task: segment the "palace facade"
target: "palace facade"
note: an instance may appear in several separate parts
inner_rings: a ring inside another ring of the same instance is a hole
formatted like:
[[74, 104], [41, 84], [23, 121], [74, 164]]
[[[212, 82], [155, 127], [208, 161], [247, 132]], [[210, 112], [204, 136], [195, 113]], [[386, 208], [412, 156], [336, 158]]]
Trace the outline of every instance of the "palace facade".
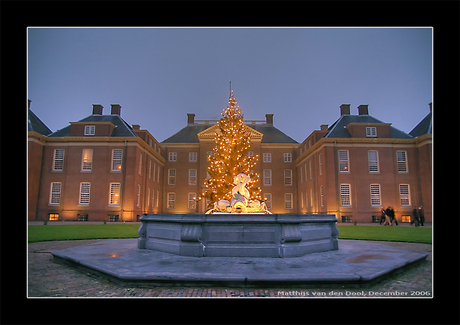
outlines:
[[[121, 118], [121, 105], [112, 104], [110, 115], [102, 115], [103, 105], [93, 104], [92, 114], [53, 133], [29, 108], [28, 135], [28, 220], [135, 221], [144, 213], [196, 214], [205, 212], [208, 203], [200, 197], [204, 190], [203, 181], [207, 176], [208, 155], [212, 153], [213, 141], [217, 126], [215, 120], [195, 120], [195, 114], [188, 113], [186, 126], [160, 144], [148, 130], [141, 130], [139, 125], [130, 125]], [[413, 209], [422, 205], [427, 223], [432, 221], [432, 120], [431, 103], [429, 113], [411, 132], [405, 133], [371, 116], [367, 105], [359, 105], [357, 115], [350, 114], [350, 104], [342, 104], [339, 119], [330, 125], [321, 125], [320, 130], [315, 130], [300, 144], [274, 126], [274, 114], [266, 114], [264, 120], [244, 121], [252, 140], [249, 155], [260, 155], [255, 170], [260, 176], [259, 183], [268, 208], [274, 213], [282, 214], [327, 213], [335, 214], [340, 222], [370, 222], [378, 220], [382, 209], [393, 206], [398, 222], [408, 222]]]

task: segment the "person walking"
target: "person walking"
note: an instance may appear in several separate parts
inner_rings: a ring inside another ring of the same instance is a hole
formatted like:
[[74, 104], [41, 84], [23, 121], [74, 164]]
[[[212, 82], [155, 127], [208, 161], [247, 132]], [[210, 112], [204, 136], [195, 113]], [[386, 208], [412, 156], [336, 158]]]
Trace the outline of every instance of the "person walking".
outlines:
[[425, 217], [424, 216], [424, 212], [421, 205], [419, 208], [419, 213], [418, 211], [420, 221], [420, 225], [423, 226], [424, 226]]
[[382, 209], [381, 214], [380, 225], [383, 225], [381, 224], [385, 222], [386, 215], [385, 210], [385, 209]]
[[386, 215], [388, 215], [390, 220], [390, 225], [394, 224], [393, 223], [394, 220], [395, 223], [397, 227], [398, 225], [398, 223], [395, 217], [394, 211], [391, 206], [388, 206], [387, 210], [386, 208]]
[[384, 226], [389, 225], [391, 226], [390, 211], [390, 207], [388, 207], [387, 210], [382, 210], [384, 215], [385, 215], [385, 219]]
[[414, 223], [415, 223], [415, 227], [418, 227], [419, 225], [419, 217], [418, 213], [417, 208], [414, 208], [412, 212], [412, 216], [411, 225]]

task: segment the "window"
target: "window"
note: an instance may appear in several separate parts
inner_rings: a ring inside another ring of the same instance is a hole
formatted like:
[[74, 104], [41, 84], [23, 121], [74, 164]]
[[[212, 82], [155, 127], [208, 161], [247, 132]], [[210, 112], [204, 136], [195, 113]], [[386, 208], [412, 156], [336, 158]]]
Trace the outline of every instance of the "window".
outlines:
[[82, 165], [81, 170], [84, 171], [91, 171], [92, 169], [92, 163], [93, 149], [83, 149], [82, 154]]
[[142, 153], [140, 153], [139, 156], [138, 170], [138, 174], [141, 175], [142, 165]]
[[149, 158], [148, 174], [148, 179], [152, 178], [151, 177], [152, 166], [152, 162]]
[[342, 172], [349, 172], [349, 164], [348, 151], [346, 150], [340, 150], [338, 151], [339, 161], [339, 171]]
[[307, 165], [307, 163], [305, 163], [305, 182], [309, 181], [308, 180]]
[[284, 184], [288, 186], [291, 186], [292, 184], [292, 171], [291, 169], [288, 169], [284, 170]]
[[88, 221], [88, 215], [82, 215], [78, 214], [77, 217], [78, 217], [78, 221]]
[[168, 209], [174, 209], [175, 207], [175, 193], [171, 192], [167, 194], [167, 201], [168, 199], [167, 205]]
[[91, 184], [88, 182], [84, 182], [80, 183], [80, 195], [79, 204], [84, 205], [89, 205], [90, 199], [90, 190]]
[[121, 171], [122, 165], [122, 154], [123, 150], [121, 149], [113, 149], [112, 152], [112, 171]]
[[89, 125], [91, 126], [85, 126], [84, 135], [94, 135], [95, 133], [95, 126], [93, 125]]
[[175, 152], [170, 152], [169, 155], [169, 161], [174, 162], [177, 160], [177, 153]]
[[371, 201], [371, 205], [374, 206], [381, 206], [381, 199], [380, 188], [380, 184], [371, 184], [370, 187]]
[[152, 189], [151, 205], [152, 208], [156, 207], [155, 206], [155, 191], [156, 190]]
[[301, 177], [300, 176], [301, 180], [301, 184], [302, 183], [304, 182], [303, 173], [303, 168], [302, 167], [298, 168], [300, 169], [300, 173]]
[[284, 162], [292, 162], [292, 154], [290, 153], [284, 153]]
[[159, 205], [159, 192], [157, 189], [156, 198], [156, 206], [158, 209]]
[[410, 206], [410, 195], [409, 184], [401, 184], [399, 185], [400, 199], [400, 205], [403, 206]]
[[366, 136], [369, 137], [377, 137], [377, 134], [376, 127], [366, 127]]
[[352, 216], [341, 216], [341, 220], [342, 222], [351, 223], [352, 221]]
[[51, 184], [50, 203], [50, 204], [54, 205], [58, 205], [60, 204], [61, 190], [61, 183], [59, 182], [52, 182]]
[[350, 184], [340, 184], [341, 202], [341, 206], [351, 206], [350, 188]]
[[369, 150], [368, 153], [368, 160], [369, 172], [379, 173], [378, 155], [378, 151], [374, 150]]
[[109, 215], [109, 220], [107, 221], [112, 222], [118, 222], [119, 220], [119, 215]]
[[320, 153], [318, 157], [319, 161], [319, 174], [321, 177], [322, 173], [322, 156]]
[[152, 180], [155, 181], [156, 167], [156, 165], [154, 161], [153, 164], [153, 171]]
[[313, 207], [313, 189], [310, 189], [310, 207]]
[[189, 162], [197, 162], [197, 152], [190, 152], [189, 155]]
[[292, 209], [292, 193], [285, 193], [285, 209]]
[[267, 163], [271, 162], [271, 153], [264, 153], [263, 156], [263, 162]]
[[119, 205], [120, 203], [120, 183], [110, 183], [110, 192], [109, 205]]
[[246, 153], [246, 158], [248, 158], [254, 156], [254, 153], [252, 151], [248, 151], [247, 155]]
[[148, 209], [150, 206], [150, 188], [147, 188], [146, 196], [147, 200], [147, 201], [146, 205]]
[[196, 209], [196, 193], [188, 193], [188, 208], [191, 209]]
[[168, 185], [176, 185], [176, 170], [174, 169], [168, 169]]
[[59, 219], [59, 214], [57, 213], [50, 213], [49, 216], [48, 220], [53, 221], [58, 221]]
[[264, 177], [264, 184], [265, 186], [269, 186], [272, 185], [271, 182], [271, 170], [269, 169], [267, 169], [263, 171]]
[[407, 171], [407, 164], [406, 151], [397, 151], [397, 165], [398, 173], [406, 173]]
[[324, 207], [324, 197], [323, 186], [320, 186], [320, 199], [321, 207]]
[[196, 185], [197, 183], [197, 170], [195, 169], [190, 169], [189, 172], [189, 185]]
[[141, 187], [138, 183], [137, 188], [137, 199], [136, 203], [137, 207], [140, 207], [140, 197], [141, 191]]
[[272, 194], [270, 193], [265, 193], [264, 197], [265, 201], [265, 202], [267, 209], [271, 209], [272, 207]]
[[411, 216], [409, 215], [402, 215], [401, 218], [401, 222], [406, 223], [410, 223], [411, 221]]
[[54, 152], [53, 171], [61, 171], [63, 170], [64, 156], [64, 149], [55, 149]]
[[312, 174], [313, 176], [312, 169], [312, 162], [310, 159], [309, 164], [309, 169], [310, 179], [312, 179]]

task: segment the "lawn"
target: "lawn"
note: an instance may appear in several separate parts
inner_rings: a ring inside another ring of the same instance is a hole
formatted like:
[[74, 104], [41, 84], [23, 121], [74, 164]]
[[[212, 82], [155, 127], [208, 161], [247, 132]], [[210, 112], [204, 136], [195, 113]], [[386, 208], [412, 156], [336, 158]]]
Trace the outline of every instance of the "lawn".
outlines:
[[338, 239], [354, 239], [363, 240], [386, 241], [409, 242], [432, 244], [432, 228], [416, 227], [401, 227], [393, 226], [389, 227], [381, 226], [338, 226], [338, 228], [340, 233]]
[[101, 224], [99, 225], [36, 225], [28, 226], [28, 242], [30, 243], [34, 242], [47, 241], [74, 240], [98, 239], [121, 238], [136, 238], [139, 236], [137, 232], [139, 228], [140, 224]]
[[[103, 224], [99, 225], [38, 225], [28, 226], [28, 242], [71, 240], [100, 239], [121, 238], [137, 238], [138, 234], [139, 224]], [[394, 226], [390, 227], [378, 226], [340, 226], [339, 224], [338, 228], [340, 232], [339, 239], [352, 239], [363, 240], [386, 241], [412, 242], [432, 244], [432, 229], [420, 227], [398, 227]]]

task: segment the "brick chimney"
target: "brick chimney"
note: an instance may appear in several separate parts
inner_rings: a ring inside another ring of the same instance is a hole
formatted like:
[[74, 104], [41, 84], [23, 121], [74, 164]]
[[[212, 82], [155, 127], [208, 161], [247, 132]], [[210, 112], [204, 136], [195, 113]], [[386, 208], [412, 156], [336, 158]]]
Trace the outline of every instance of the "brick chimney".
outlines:
[[323, 124], [322, 126], [321, 124], [321, 131], [327, 131], [328, 127], [328, 125], [327, 124]]
[[341, 116], [344, 115], [350, 115], [350, 104], [343, 104], [340, 106]]
[[102, 115], [103, 106], [99, 104], [93, 104], [93, 110], [92, 114], [95, 115]]
[[267, 114], [265, 115], [266, 119], [266, 124], [269, 125], [273, 125], [273, 115], [275, 114]]
[[368, 105], [359, 105], [358, 107], [358, 111], [359, 115], [367, 115], [369, 114], [368, 109]]
[[187, 113], [187, 125], [194, 125], [194, 120], [195, 114], [193, 113]]
[[140, 125], [132, 125], [133, 130], [140, 130]]
[[118, 104], [111, 104], [111, 114], [114, 115], [121, 115], [121, 106]]

